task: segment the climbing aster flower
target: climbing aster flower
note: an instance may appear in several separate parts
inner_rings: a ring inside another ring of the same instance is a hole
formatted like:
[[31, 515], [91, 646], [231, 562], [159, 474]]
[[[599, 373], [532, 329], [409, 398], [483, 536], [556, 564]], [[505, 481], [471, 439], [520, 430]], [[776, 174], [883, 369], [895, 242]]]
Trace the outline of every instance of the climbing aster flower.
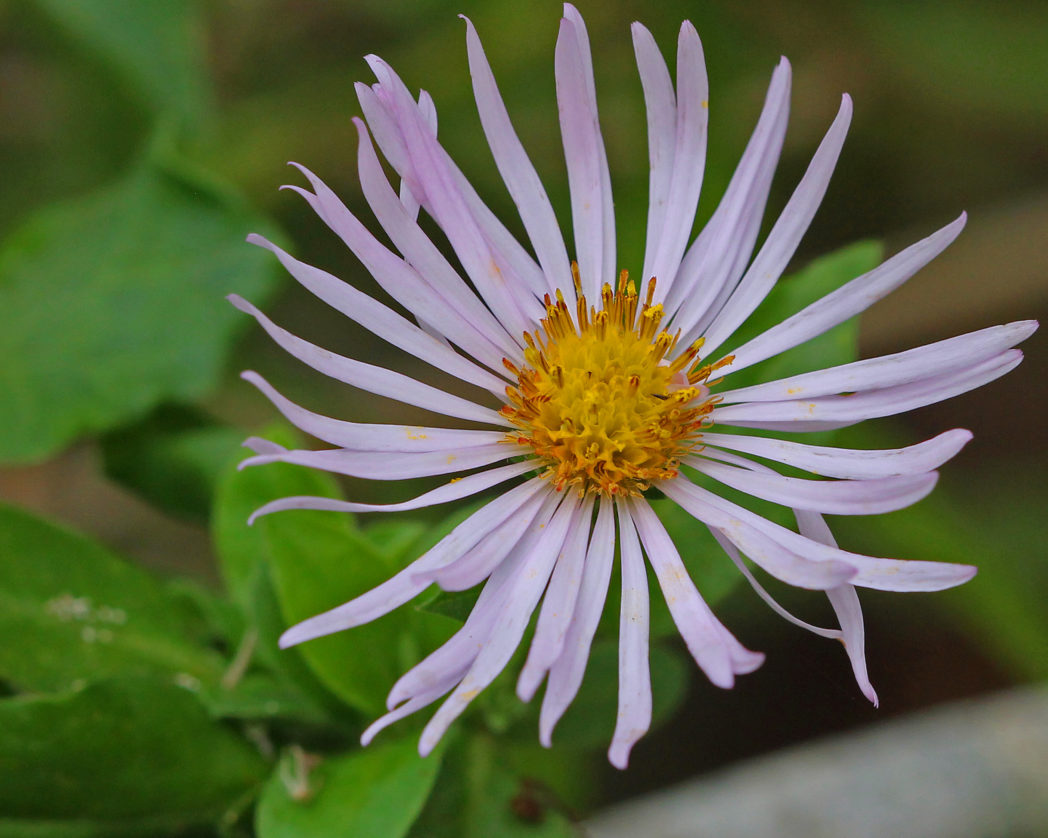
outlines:
[[[1022, 354], [1013, 347], [1037, 328], [1032, 321], [993, 327], [903, 352], [740, 388], [730, 385], [733, 374], [826, 332], [898, 287], [951, 243], [965, 223], [962, 217], [728, 353], [724, 343], [764, 299], [791, 259], [827, 188], [852, 115], [848, 96], [771, 232], [752, 256], [787, 122], [791, 69], [784, 58], [775, 70], [756, 130], [712, 219], [693, 242], [689, 240], [703, 175], [707, 129], [707, 82], [699, 37], [688, 22], [679, 31], [675, 85], [649, 31], [634, 23], [633, 40], [647, 110], [651, 195], [641, 283], [618, 271], [609, 171], [598, 122], [588, 36], [578, 11], [566, 4], [555, 51], [556, 94], [570, 189], [574, 248], [572, 261], [549, 200], [512, 126], [475, 29], [466, 21], [467, 49], [476, 101], [487, 142], [527, 232], [531, 250], [518, 242], [487, 207], [438, 141], [435, 108], [426, 92], [416, 98], [384, 61], [367, 58], [378, 83], [356, 87], [366, 121], [356, 120], [362, 194], [397, 252], [381, 243], [314, 174], [299, 166], [313, 191], [293, 186], [413, 320], [254, 235], [306, 289], [383, 339], [477, 389], [474, 398], [451, 394], [398, 373], [326, 351], [278, 327], [248, 302], [233, 297], [284, 349], [313, 368], [360, 389], [469, 423], [462, 429], [351, 423], [313, 413], [287, 400], [254, 372], [244, 373], [295, 426], [335, 447], [324, 450], [291, 450], [254, 438], [249, 465], [283, 461], [362, 478], [390, 480], [469, 472], [409, 501], [384, 506], [300, 496], [268, 503], [256, 515], [297, 508], [367, 512], [417, 509], [508, 486], [408, 567], [371, 591], [287, 630], [284, 646], [361, 625], [405, 604], [433, 583], [448, 591], [484, 584], [470, 617], [454, 636], [399, 679], [388, 697], [389, 712], [364, 732], [365, 744], [382, 728], [450, 694], [422, 732], [419, 752], [428, 753], [459, 714], [507, 665], [538, 608], [534, 634], [516, 691], [527, 702], [546, 678], [539, 725], [543, 745], [580, 686], [618, 551], [621, 570], [619, 715], [608, 757], [619, 768], [651, 722], [646, 556], [688, 650], [712, 682], [725, 688], [763, 663], [719, 622], [701, 596], [645, 493], [657, 489], [707, 526], [760, 596], [787, 619], [843, 643], [861, 691], [877, 703], [866, 670], [857, 586], [892, 591], [932, 591], [960, 584], [975, 574], [973, 566], [871, 557], [838, 549], [822, 514], [876, 514], [907, 507], [932, 491], [939, 467], [972, 438], [959, 428], [905, 449], [853, 451], [776, 438], [780, 434], [836, 428], [930, 404], [985, 384], [1017, 366]], [[742, 556], [782, 583], [826, 592], [841, 627], [827, 630], [801, 623], [772, 601]], [[798, 532], [774, 523], [714, 493], [716, 483], [792, 508]], [[458, 259], [451, 263], [416, 222], [420, 207], [435, 221]], [[829, 480], [784, 476], [766, 463], [784, 464]], [[400, 178], [399, 195], [388, 180], [372, 142]], [[730, 433], [740, 427], [773, 432], [768, 437]]]

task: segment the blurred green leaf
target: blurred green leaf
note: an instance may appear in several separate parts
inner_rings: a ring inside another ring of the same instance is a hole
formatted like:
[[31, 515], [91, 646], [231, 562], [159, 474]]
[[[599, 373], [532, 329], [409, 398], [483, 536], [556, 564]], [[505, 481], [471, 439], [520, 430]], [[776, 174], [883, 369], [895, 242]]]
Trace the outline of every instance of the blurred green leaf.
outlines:
[[516, 773], [496, 745], [498, 741], [487, 734], [479, 733], [470, 737], [450, 742], [444, 761], [445, 766], [425, 807], [409, 833], [412, 838], [568, 838], [578, 838], [579, 833], [560, 809], [559, 804], [545, 787]]
[[21, 690], [59, 690], [80, 682], [131, 673], [172, 673], [202, 684], [218, 682], [225, 664], [217, 653], [193, 642], [206, 632], [199, 615], [148, 573], [120, 559], [96, 543], [12, 507], [0, 506], [0, 632], [18, 641], [0, 644], [0, 675]]
[[167, 834], [216, 819], [264, 778], [266, 763], [250, 745], [211, 720], [195, 696], [181, 687], [144, 679], [99, 682], [79, 691], [59, 695], [14, 697], [0, 701], [0, 836]]
[[450, 618], [460, 623], [464, 623], [471, 612], [479, 597], [480, 586], [463, 591], [449, 591], [437, 590], [428, 598], [418, 604], [417, 609], [424, 612], [442, 615]]
[[[377, 531], [378, 541], [369, 538], [348, 515], [306, 510], [285, 511], [258, 519], [250, 529], [246, 523], [248, 515], [267, 501], [290, 495], [338, 496], [337, 486], [331, 475], [297, 466], [277, 463], [229, 473], [220, 486], [215, 523], [217, 544], [225, 577], [234, 597], [250, 606], [252, 576], [259, 561], [264, 562], [286, 627], [336, 606], [382, 583], [415, 556], [413, 545], [421, 538], [417, 523], [393, 520]], [[322, 683], [350, 706], [369, 715], [383, 712], [385, 695], [402, 671], [449, 636], [455, 623], [440, 615], [419, 613], [407, 605], [374, 622], [310, 642], [279, 655], [300, 654]], [[279, 444], [296, 445], [294, 438], [285, 431], [265, 434]]]
[[200, 4], [194, 0], [150, 0], [146, 2], [115, 2], [111, 0], [78, 0], [72, 3], [61, 0], [34, 0], [50, 17], [84, 47], [119, 73], [135, 93], [144, 99], [154, 111], [172, 113], [191, 124], [202, 118], [210, 102], [204, 57], [205, 25], [200, 13]]
[[224, 465], [243, 440], [242, 433], [234, 428], [216, 423], [198, 411], [181, 405], [164, 405], [142, 422], [119, 429], [104, 436], [102, 442], [105, 474], [159, 508], [179, 517], [205, 522], [209, 517], [215, 483]]
[[0, 309], [18, 313], [0, 334], [0, 388], [6, 394], [0, 405], [0, 461], [27, 462], [47, 457], [80, 434], [103, 430], [140, 417], [162, 400], [194, 400], [217, 384], [228, 345], [245, 319], [221, 298], [233, 291], [260, 301], [275, 285], [272, 259], [243, 241], [246, 232], [268, 227], [235, 199], [182, 167], [142, 164], [121, 181], [100, 192], [38, 213], [0, 246]]
[[403, 741], [377, 745], [348, 755], [325, 759], [305, 774], [304, 755], [299, 752], [286, 755], [264, 789], [256, 813], [256, 827], [259, 838], [335, 838], [339, 836], [366, 836], [370, 838], [399, 838], [405, 835], [419, 813], [435, 782], [440, 765], [439, 752], [424, 759], [419, 757], [414, 741]]

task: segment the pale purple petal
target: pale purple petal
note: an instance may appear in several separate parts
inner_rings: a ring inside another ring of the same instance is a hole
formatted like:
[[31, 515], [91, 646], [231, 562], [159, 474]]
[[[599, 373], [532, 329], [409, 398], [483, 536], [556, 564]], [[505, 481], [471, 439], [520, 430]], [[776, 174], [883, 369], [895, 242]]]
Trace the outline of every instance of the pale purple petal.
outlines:
[[468, 275], [487, 305], [511, 335], [520, 335], [531, 326], [541, 308], [537, 300], [517, 280], [510, 263], [489, 239], [470, 205], [461, 180], [455, 174], [446, 154], [433, 137], [427, 133], [417, 107], [409, 92], [390, 67], [375, 56], [369, 56], [367, 60], [389, 96], [389, 104], [408, 152], [410, 164], [423, 191], [423, 204], [445, 234]]
[[684, 463], [729, 486], [752, 496], [794, 508], [839, 515], [866, 515], [886, 513], [907, 507], [927, 496], [936, 485], [938, 474], [934, 472], [861, 480], [838, 480], [822, 481], [783, 476], [769, 470], [753, 471], [698, 456], [684, 458]]
[[455, 450], [496, 443], [506, 439], [506, 433], [502, 431], [468, 430], [415, 426], [356, 423], [332, 418], [312, 412], [292, 402], [278, 392], [256, 372], [246, 371], [240, 376], [259, 389], [292, 424], [309, 434], [333, 445], [352, 450], [411, 452]]
[[1013, 349], [968, 368], [884, 389], [857, 392], [852, 395], [826, 396], [813, 399], [737, 404], [714, 408], [711, 416], [715, 423], [773, 430], [801, 430], [796, 425], [818, 423], [833, 427], [841, 427], [868, 419], [894, 415], [941, 401], [983, 386], [1015, 368], [1022, 360], [1022, 351]]
[[[477, 297], [413, 218], [409, 216], [388, 182], [363, 123], [355, 119], [359, 136], [358, 155], [358, 172], [362, 191], [380, 225], [416, 272], [420, 280], [446, 299], [445, 305], [451, 305], [462, 320], [476, 329], [497, 348], [496, 364], [504, 356], [518, 363], [523, 357], [518, 341]], [[477, 358], [488, 363], [483, 354]]]
[[852, 393], [895, 386], [969, 369], [1020, 343], [1035, 332], [1038, 324], [1034, 321], [1020, 321], [996, 326], [897, 353], [854, 362], [734, 390], [717, 391], [724, 404], [744, 402], [808, 399], [838, 393]]
[[858, 479], [880, 478], [898, 475], [923, 473], [937, 468], [957, 454], [972, 438], [971, 432], [963, 429], [953, 429], [921, 443], [903, 448], [859, 450], [810, 445], [782, 440], [733, 434], [703, 433], [702, 442], [707, 445], [735, 450], [779, 462], [827, 477]]
[[[309, 180], [314, 192], [295, 186], [284, 186], [303, 197], [325, 222], [353, 252], [382, 288], [417, 318], [424, 318], [437, 327], [442, 336], [450, 338], [474, 358], [500, 373], [505, 373], [501, 361], [507, 347], [515, 352], [517, 348], [494, 318], [465, 287], [450, 268], [451, 279], [442, 274], [432, 274], [441, 284], [435, 288], [411, 265], [382, 245], [319, 178], [303, 166], [292, 163]], [[372, 192], [380, 192], [374, 204], [384, 217], [395, 216], [407, 227], [418, 229], [390, 187], [365, 134], [360, 154], [377, 169], [381, 184], [375, 184]], [[465, 300], [457, 299], [453, 282], [461, 284], [457, 294]]]
[[285, 268], [303, 287], [347, 317], [393, 345], [433, 366], [472, 384], [499, 395], [504, 392], [505, 382], [438, 341], [386, 306], [333, 275], [295, 259], [278, 247], [262, 237], [252, 234], [247, 240], [274, 253]]
[[569, 262], [563, 238], [550, 201], [534, 167], [515, 133], [479, 38], [471, 21], [463, 15], [467, 28], [467, 47], [474, 92], [481, 123], [499, 171], [517, 207], [547, 281], [546, 289], [552, 296], [560, 288], [568, 297], [574, 295]]
[[[645, 500], [629, 501], [629, 508], [650, 563], [655, 572], [672, 617], [693, 658], [714, 685], [724, 688], [733, 687], [735, 673], [754, 671], [763, 661], [764, 656], [744, 648], [719, 621], [702, 598], [691, 579], [672, 540], [655, 513]], [[736, 668], [737, 660], [742, 668]]]
[[427, 724], [420, 739], [419, 750], [422, 755], [429, 754], [452, 722], [459, 716], [478, 693], [489, 685], [507, 664], [522, 639], [525, 629], [550, 576], [554, 562], [577, 515], [579, 500], [574, 494], [568, 494], [532, 552], [510, 578], [503, 584], [504, 600], [496, 603], [495, 597], [489, 607], [499, 614], [488, 635], [486, 642], [463, 679]]
[[657, 486], [671, 499], [700, 521], [721, 532], [764, 570], [784, 582], [799, 587], [825, 590], [850, 580], [857, 575], [856, 568], [837, 557], [811, 556], [809, 551], [802, 553], [795, 544], [786, 545], [782, 540], [773, 537], [759, 525], [771, 523], [733, 504], [728, 505], [715, 495], [699, 488], [682, 476], [674, 479], [659, 482]]
[[568, 628], [572, 620], [583, 573], [588, 538], [592, 522], [594, 495], [589, 495], [583, 502], [577, 519], [556, 562], [540, 611], [528, 656], [518, 678], [517, 695], [524, 702], [530, 701], [547, 672], [561, 653]]
[[[876, 707], [879, 703], [877, 695], [868, 676], [864, 645], [864, 624], [861, 608], [856, 590], [853, 585], [843, 585], [838, 588], [828, 590], [827, 595], [840, 623], [842, 631], [841, 639], [849, 658], [857, 683], [865, 697]], [[797, 520], [801, 534], [836, 548], [836, 542], [825, 520], [819, 514], [797, 510]]]
[[852, 100], [845, 94], [838, 114], [815, 154], [806, 172], [743, 278], [703, 333], [703, 354], [711, 354], [742, 324], [764, 299], [784, 271], [808, 228], [824, 196], [848, 131], [852, 114]]
[[[759, 557], [747, 549], [747, 540], [757, 535], [810, 564], [832, 563], [851, 568], [852, 576], [844, 575], [836, 580], [837, 584], [846, 583], [882, 590], [901, 591], [933, 591], [953, 587], [969, 580], [977, 572], [973, 566], [950, 563], [879, 558], [852, 553], [813, 540], [772, 522], [740, 506], [698, 487], [683, 477], [672, 480], [659, 482], [659, 488], [697, 518], [722, 532], [753, 560], [760, 564]], [[768, 566], [761, 565], [770, 573], [791, 584], [795, 584]], [[798, 584], [799, 587], [816, 587], [828, 589], [836, 584], [812, 585]], [[758, 537], [754, 546], [766, 546]]]
[[534, 463], [526, 461], [510, 464], [459, 478], [407, 501], [389, 504], [377, 504], [357, 503], [319, 496], [294, 496], [282, 498], [263, 505], [249, 517], [248, 523], [252, 524], [260, 517], [277, 512], [292, 509], [305, 509], [354, 513], [406, 511], [446, 503], [473, 495], [506, 481], [534, 470]]
[[938, 255], [959, 235], [966, 221], [966, 215], [962, 214], [955, 221], [889, 259], [876, 268], [849, 282], [733, 351], [733, 361], [717, 371], [723, 376], [747, 367], [785, 351], [825, 332], [864, 310], [900, 286]]
[[311, 450], [297, 449], [261, 454], [246, 459], [239, 464], [240, 469], [275, 462], [285, 462], [363, 479], [384, 480], [403, 480], [471, 470], [526, 453], [522, 447], [502, 442], [453, 451], [406, 452], [364, 452], [341, 449]]
[[275, 325], [271, 320], [254, 306], [236, 294], [227, 298], [238, 309], [252, 315], [276, 343], [291, 355], [324, 374], [360, 389], [438, 413], [472, 421], [503, 426], [507, 423], [497, 412], [390, 370], [341, 356], [312, 344]]
[[[671, 183], [674, 169], [677, 123], [677, 107], [674, 86], [665, 62], [651, 33], [640, 22], [634, 22], [631, 27], [635, 55], [644, 95], [648, 132], [649, 172], [649, 198], [644, 265], [641, 278], [645, 280], [654, 275], [652, 261], [663, 233]], [[659, 276], [660, 283], [664, 282], [668, 291], [669, 277]]]
[[[701, 42], [693, 26], [686, 21], [681, 27], [678, 39], [677, 66], [677, 85], [672, 176], [667, 190], [665, 212], [659, 224], [659, 235], [653, 251], [646, 248], [645, 267], [642, 281], [654, 276], [661, 282], [656, 288], [656, 301], [661, 300], [672, 286], [690, 236], [703, 179], [706, 149], [708, 112], [708, 84]], [[651, 144], [651, 123], [649, 119], [649, 147]]]
[[601, 499], [585, 559], [583, 576], [574, 611], [560, 655], [552, 665], [542, 704], [539, 723], [539, 740], [544, 747], [550, 747], [553, 729], [577, 693], [583, 679], [592, 643], [606, 599], [615, 551], [615, 531], [612, 500]]
[[492, 501], [466, 519], [425, 554], [382, 584], [335, 608], [301, 622], [284, 632], [280, 639], [281, 649], [312, 639], [367, 623], [389, 612], [412, 599], [429, 585], [428, 581], [419, 582], [416, 577], [423, 572], [449, 563], [468, 551], [489, 533], [517, 511], [543, 484], [542, 478], [535, 478]]
[[608, 753], [609, 761], [618, 769], [626, 769], [631, 748], [647, 731], [651, 723], [652, 701], [648, 655], [649, 635], [649, 606], [646, 569], [634, 525], [626, 503], [620, 499], [615, 502], [618, 514], [622, 585], [620, 617], [618, 715], [615, 729]]
[[715, 314], [714, 303], [722, 293], [729, 294], [741, 275], [756, 240], [772, 179], [784, 137], [788, 118], [791, 72], [789, 64], [784, 57], [774, 71], [762, 113], [749, 143], [717, 209], [686, 255], [666, 301], [667, 311], [673, 315], [672, 325], [687, 334]]
[[457, 560], [436, 570], [419, 575], [436, 583], [444, 590], [459, 591], [468, 589], [478, 584], [490, 575], [518, 545], [520, 550], [527, 553], [542, 533], [559, 504], [562, 497], [553, 491], [539, 492], [480, 544]]
[[602, 283], [616, 284], [615, 232], [609, 169], [599, 126], [592, 67], [587, 32], [580, 16], [571, 4], [565, 4], [556, 46], [555, 67], [558, 108], [569, 183], [576, 254], [584, 294], [591, 300], [598, 300]]

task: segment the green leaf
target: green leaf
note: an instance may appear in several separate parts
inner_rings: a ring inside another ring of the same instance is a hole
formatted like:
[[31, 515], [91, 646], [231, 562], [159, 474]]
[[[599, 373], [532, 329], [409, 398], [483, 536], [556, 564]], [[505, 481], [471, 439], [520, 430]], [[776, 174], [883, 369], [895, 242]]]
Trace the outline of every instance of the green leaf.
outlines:
[[199, 12], [200, 4], [191, 0], [153, 0], [129, 3], [106, 0], [78, 0], [72, 3], [61, 0], [35, 0], [37, 4], [59, 25], [96, 56], [117, 71], [133, 90], [157, 112], [171, 112], [190, 123], [199, 121], [207, 108], [209, 96], [205, 66], [204, 22]]
[[196, 639], [208, 633], [198, 614], [145, 571], [114, 556], [102, 546], [17, 509], [0, 504], [0, 634], [18, 641], [0, 644], [0, 676], [23, 690], [60, 690], [82, 681], [133, 673], [179, 674], [187, 682], [216, 683], [225, 665], [218, 653], [195, 644]]
[[233, 291], [260, 301], [275, 285], [274, 261], [265, 253], [244, 243], [244, 233], [268, 227], [236, 200], [184, 169], [145, 163], [121, 181], [98, 193], [40, 211], [0, 246], [0, 309], [14, 313], [0, 337], [0, 462], [40, 461], [83, 433], [98, 432], [137, 419], [163, 400], [194, 400], [217, 385], [228, 345], [246, 319], [221, 298]]
[[57, 695], [8, 698], [0, 702], [0, 835], [161, 835], [214, 820], [261, 781], [267, 767], [253, 747], [211, 720], [195, 696], [181, 687], [146, 679], [98, 682], [79, 691]]
[[142, 422], [110, 432], [102, 440], [105, 474], [159, 508], [176, 516], [202, 522], [208, 521], [215, 484], [224, 465], [243, 440], [241, 432], [230, 427], [218, 424], [197, 410], [179, 405], [164, 405]]
[[498, 750], [499, 740], [481, 732], [468, 738], [451, 743], [444, 761], [445, 765], [433, 793], [409, 834], [413, 838], [562, 838], [578, 838], [578, 832], [545, 787], [511, 769], [507, 755]]
[[339, 838], [343, 836], [366, 836], [370, 838], [399, 838], [405, 835], [421, 810], [435, 782], [440, 765], [439, 751], [424, 759], [418, 755], [414, 741], [403, 741], [377, 745], [348, 755], [327, 759], [307, 770], [308, 758], [299, 751], [288, 754], [265, 787], [256, 812], [256, 827], [259, 838]]
[[465, 623], [479, 597], [480, 587], [461, 591], [448, 591], [438, 590], [416, 606], [419, 611], [446, 616], [460, 623]]

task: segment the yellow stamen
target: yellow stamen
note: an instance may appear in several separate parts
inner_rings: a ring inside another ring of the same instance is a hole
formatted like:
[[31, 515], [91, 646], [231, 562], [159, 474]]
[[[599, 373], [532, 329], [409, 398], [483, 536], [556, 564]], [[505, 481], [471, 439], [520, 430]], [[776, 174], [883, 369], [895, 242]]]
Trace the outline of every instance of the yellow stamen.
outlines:
[[654, 303], [655, 279], [649, 281], [643, 303], [626, 271], [621, 272], [616, 287], [602, 286], [600, 310], [590, 307], [582, 291], [577, 266], [571, 265], [577, 300], [574, 318], [559, 290], [555, 302], [548, 296], [540, 331], [525, 334], [525, 365], [505, 364], [517, 377], [517, 384], [507, 388], [508, 403], [500, 411], [519, 429], [507, 435], [507, 441], [530, 445], [545, 468], [544, 475], [559, 492], [573, 486], [580, 494], [593, 493], [609, 497], [641, 495], [654, 481], [677, 477], [681, 458], [697, 448], [701, 430], [713, 424], [709, 417], [715, 403], [702, 383], [729, 359], [682, 374], [697, 358], [702, 342], [698, 340], [670, 364], [663, 360], [676, 345], [679, 335], [657, 330], [664, 314], [663, 305]]

